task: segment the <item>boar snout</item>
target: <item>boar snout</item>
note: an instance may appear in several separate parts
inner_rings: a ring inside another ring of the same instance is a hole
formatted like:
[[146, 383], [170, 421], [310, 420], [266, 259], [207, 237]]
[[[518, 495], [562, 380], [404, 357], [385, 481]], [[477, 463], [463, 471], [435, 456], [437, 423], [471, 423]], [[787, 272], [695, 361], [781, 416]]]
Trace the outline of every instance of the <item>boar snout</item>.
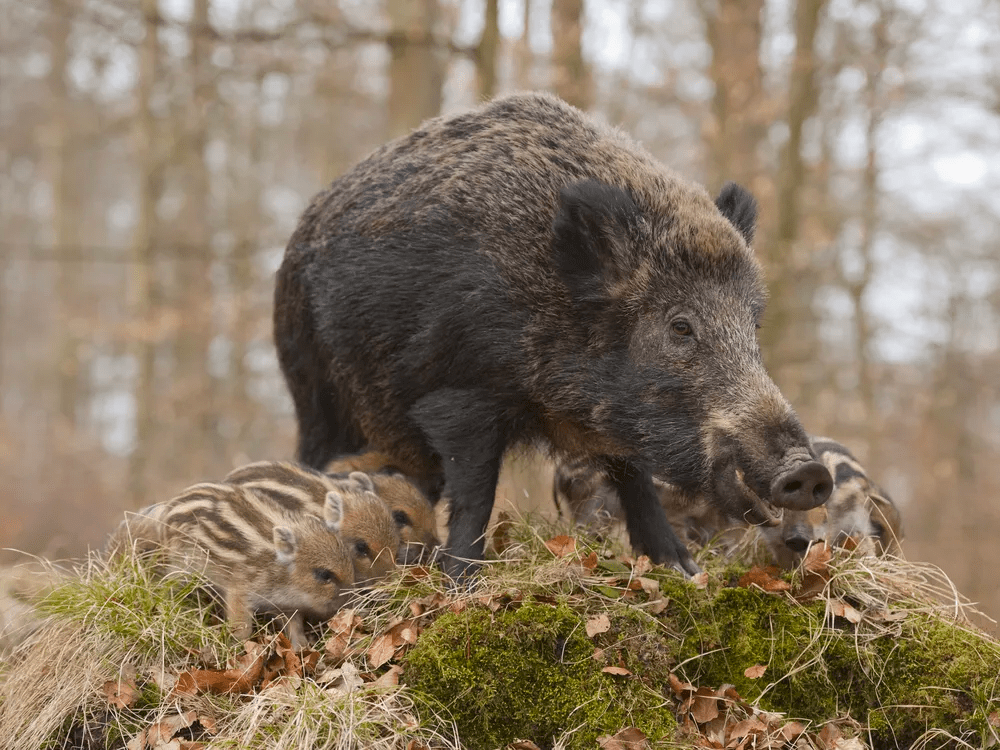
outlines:
[[817, 461], [809, 460], [798, 464], [788, 471], [779, 475], [771, 485], [771, 501], [778, 507], [800, 510], [807, 510], [825, 503], [833, 490], [833, 480], [825, 466]]

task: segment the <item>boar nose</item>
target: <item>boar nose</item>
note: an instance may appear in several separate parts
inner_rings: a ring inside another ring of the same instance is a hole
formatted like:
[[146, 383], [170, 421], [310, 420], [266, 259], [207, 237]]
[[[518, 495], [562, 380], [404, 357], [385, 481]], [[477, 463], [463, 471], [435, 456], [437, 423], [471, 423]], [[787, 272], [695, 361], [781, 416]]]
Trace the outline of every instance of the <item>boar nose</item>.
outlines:
[[822, 504], [829, 498], [833, 487], [831, 475], [824, 465], [815, 460], [802, 463], [776, 479], [772, 486], [772, 502], [780, 507], [802, 510], [806, 510]]
[[783, 541], [786, 547], [795, 552], [801, 554], [807, 550], [812, 540], [809, 536], [802, 534], [796, 534], [785, 538]]

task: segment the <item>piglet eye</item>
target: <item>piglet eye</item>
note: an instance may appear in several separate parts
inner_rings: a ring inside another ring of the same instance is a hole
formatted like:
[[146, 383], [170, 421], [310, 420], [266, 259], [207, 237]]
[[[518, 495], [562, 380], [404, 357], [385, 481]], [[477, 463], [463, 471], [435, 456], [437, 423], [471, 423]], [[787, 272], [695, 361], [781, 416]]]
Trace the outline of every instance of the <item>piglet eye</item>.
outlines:
[[362, 540], [357, 540], [354, 545], [356, 553], [361, 556], [371, 556], [371, 552], [369, 546], [366, 542]]
[[313, 574], [317, 581], [324, 584], [328, 584], [336, 581], [337, 579], [335, 574], [331, 570], [324, 568], [313, 568]]
[[670, 323], [672, 332], [680, 336], [689, 336], [693, 334], [693, 329], [690, 323], [684, 319], [676, 319]]
[[392, 513], [393, 522], [399, 527], [412, 525], [412, 521], [406, 512], [401, 510], [397, 510]]

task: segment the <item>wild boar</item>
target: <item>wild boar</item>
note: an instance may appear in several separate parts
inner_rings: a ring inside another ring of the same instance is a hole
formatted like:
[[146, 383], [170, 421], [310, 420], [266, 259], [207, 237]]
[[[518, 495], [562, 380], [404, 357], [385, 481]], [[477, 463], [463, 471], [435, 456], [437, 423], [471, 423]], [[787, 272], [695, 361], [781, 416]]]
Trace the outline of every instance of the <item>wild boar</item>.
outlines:
[[435, 119], [377, 150], [321, 192], [305, 211], [287, 247], [275, 284], [274, 332], [279, 361], [297, 411], [299, 462], [320, 469], [338, 454], [381, 451], [405, 474], [449, 490], [451, 505], [444, 568], [454, 576], [473, 569], [481, 556], [502, 458], [507, 450], [526, 443], [547, 445], [557, 457], [586, 458], [602, 466], [622, 500], [633, 546], [653, 559], [694, 574], [697, 566], [670, 526], [657, 500], [651, 476], [656, 473], [691, 495], [702, 493], [729, 513], [776, 524], [775, 506], [805, 509], [824, 503], [833, 484], [826, 468], [815, 460], [799, 420], [763, 367], [756, 334], [766, 303], [761, 267], [750, 248], [758, 210], [750, 193], [730, 182], [713, 201], [705, 190], [680, 178], [620, 131], [604, 126], [550, 94], [527, 93], [499, 98], [465, 114]]

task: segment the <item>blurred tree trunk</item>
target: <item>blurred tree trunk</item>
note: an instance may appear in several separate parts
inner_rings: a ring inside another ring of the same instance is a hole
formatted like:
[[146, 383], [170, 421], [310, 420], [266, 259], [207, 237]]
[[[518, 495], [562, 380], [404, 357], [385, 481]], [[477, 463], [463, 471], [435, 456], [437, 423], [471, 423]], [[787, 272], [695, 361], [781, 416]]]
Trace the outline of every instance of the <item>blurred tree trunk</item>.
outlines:
[[407, 134], [428, 118], [438, 115], [441, 109], [446, 57], [435, 41], [435, 32], [439, 18], [438, 0], [389, 0], [388, 5], [391, 28], [388, 43], [391, 57], [389, 75], [388, 134], [391, 139]]
[[499, 50], [500, 37], [499, 24], [499, 0], [486, 0], [484, 26], [481, 38], [476, 51], [477, 75], [480, 100], [486, 100], [491, 98], [495, 95], [497, 86], [497, 61]]
[[157, 153], [156, 124], [151, 107], [152, 94], [159, 66], [159, 47], [157, 33], [159, 17], [157, 0], [142, 0], [141, 8], [144, 25], [144, 35], [139, 48], [139, 65], [136, 95], [135, 136], [135, 160], [138, 176], [137, 213], [132, 242], [132, 261], [133, 277], [131, 287], [130, 318], [140, 332], [134, 339], [134, 355], [137, 366], [135, 386], [135, 443], [129, 460], [128, 489], [131, 508], [139, 508], [145, 503], [148, 477], [147, 467], [151, 453], [156, 421], [156, 403], [154, 386], [156, 342], [154, 331], [154, 315], [159, 312], [158, 288], [154, 274], [156, 228], [157, 224], [156, 205], [161, 189], [161, 177]]
[[551, 68], [552, 87], [555, 93], [569, 103], [585, 111], [592, 106], [592, 82], [589, 67], [584, 58], [582, 48], [582, 36], [584, 20], [584, 0], [552, 0], [551, 11], [551, 22], [553, 45]]
[[63, 427], [75, 428], [79, 397], [80, 366], [76, 330], [74, 302], [80, 267], [78, 259], [74, 258], [72, 208], [69, 172], [70, 97], [66, 77], [69, 60], [69, 38], [72, 26], [72, 6], [59, 3], [49, 9], [48, 27], [51, 65], [48, 76], [48, 91], [51, 102], [51, 116], [47, 133], [46, 149], [52, 201], [51, 222], [57, 276], [55, 300], [60, 339], [57, 345], [57, 361], [55, 369], [57, 411]]
[[533, 55], [530, 40], [530, 21], [532, 4], [531, 0], [523, 0], [523, 8], [522, 31], [514, 50], [514, 87], [519, 90], [527, 90], [533, 88], [531, 83], [533, 63]]
[[851, 425], [869, 444], [868, 459], [870, 465], [879, 466], [882, 461], [878, 441], [879, 425], [875, 404], [875, 379], [871, 354], [872, 329], [864, 299], [874, 273], [873, 248], [879, 220], [879, 170], [878, 133], [883, 117], [883, 105], [880, 98], [880, 86], [890, 50], [890, 45], [886, 37], [886, 20], [884, 12], [873, 27], [873, 55], [867, 71], [865, 92], [866, 122], [865, 134], [866, 158], [861, 181], [861, 237], [858, 245], [861, 267], [856, 276], [846, 284], [853, 305], [855, 357], [857, 368], [858, 395], [861, 407], [861, 425]]
[[817, 321], [812, 306], [817, 284], [811, 269], [811, 252], [799, 246], [802, 198], [807, 189], [802, 146], [804, 125], [815, 114], [818, 102], [817, 67], [815, 41], [826, 0], [798, 0], [795, 7], [795, 25], [796, 43], [790, 76], [786, 119], [788, 135], [780, 156], [776, 196], [773, 206], [775, 230], [758, 245], [768, 271], [771, 296], [767, 322], [761, 333], [762, 345], [771, 362], [777, 380], [798, 408], [808, 408], [815, 398], [820, 374], [810, 369], [817, 367], [819, 346]]
[[214, 458], [221, 460], [219, 437], [215, 420], [218, 407], [215, 379], [209, 373], [207, 365], [213, 330], [212, 310], [211, 185], [205, 154], [208, 137], [209, 110], [213, 99], [209, 15], [209, 0], [193, 0], [189, 34], [192, 49], [188, 58], [189, 98], [185, 110], [184, 141], [181, 159], [183, 164], [184, 202], [177, 226], [172, 232], [176, 253], [176, 302], [181, 324], [175, 350], [176, 355], [172, 397], [178, 405], [177, 412], [183, 416], [178, 425], [185, 451], [164, 458], [174, 464], [170, 474], [205, 476]]
[[[762, 70], [760, 61], [761, 21], [764, 0], [719, 0], [715, 3], [702, 0], [701, 11], [711, 52], [710, 73], [715, 89], [712, 101], [712, 120], [708, 138], [710, 165], [709, 182], [716, 190], [727, 181], [734, 181], [758, 193], [755, 181], [760, 172], [758, 153], [768, 125]], [[766, 196], [758, 195], [758, 200], [764, 201]]]
[[242, 191], [235, 191], [233, 196], [236, 233], [231, 272], [233, 301], [232, 308], [233, 321], [230, 368], [231, 376], [231, 413], [228, 417], [236, 421], [234, 444], [237, 450], [248, 457], [259, 455], [255, 446], [250, 445], [255, 408], [250, 395], [249, 373], [247, 362], [256, 322], [253, 300], [254, 282], [253, 258], [259, 241], [262, 186], [263, 135], [260, 120], [259, 94], [261, 82], [258, 78], [255, 82], [252, 116], [241, 130], [245, 133], [241, 166], [234, 176], [234, 182], [242, 186]]

